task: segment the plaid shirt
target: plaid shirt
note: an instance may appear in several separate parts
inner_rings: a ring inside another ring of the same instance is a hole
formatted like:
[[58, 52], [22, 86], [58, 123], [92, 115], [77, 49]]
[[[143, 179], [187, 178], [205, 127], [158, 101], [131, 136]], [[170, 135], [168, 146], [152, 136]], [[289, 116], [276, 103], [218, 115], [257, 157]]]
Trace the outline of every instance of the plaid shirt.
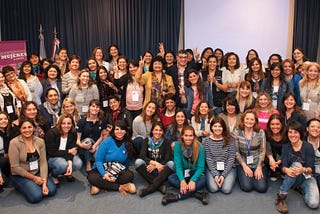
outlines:
[[251, 164], [247, 164], [248, 151], [248, 147], [246, 138], [244, 134], [243, 130], [237, 129], [233, 132], [236, 143], [236, 158], [239, 164], [243, 162], [245, 162], [249, 167], [254, 169], [258, 167], [259, 166], [263, 166], [266, 152], [266, 139], [264, 131], [261, 128], [259, 132], [254, 132], [254, 136], [250, 148], [250, 156], [253, 156], [253, 163]]

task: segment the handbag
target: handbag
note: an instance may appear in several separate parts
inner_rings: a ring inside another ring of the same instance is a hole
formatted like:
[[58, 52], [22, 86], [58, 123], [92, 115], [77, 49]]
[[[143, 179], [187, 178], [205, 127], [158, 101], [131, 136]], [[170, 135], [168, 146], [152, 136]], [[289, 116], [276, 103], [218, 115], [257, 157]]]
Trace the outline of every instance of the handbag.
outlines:
[[108, 162], [103, 164], [106, 174], [107, 173], [111, 174], [111, 178], [116, 179], [117, 179], [119, 175], [120, 175], [122, 171], [126, 169], [126, 167], [122, 164], [118, 162], [115, 162], [111, 161], [113, 162]]

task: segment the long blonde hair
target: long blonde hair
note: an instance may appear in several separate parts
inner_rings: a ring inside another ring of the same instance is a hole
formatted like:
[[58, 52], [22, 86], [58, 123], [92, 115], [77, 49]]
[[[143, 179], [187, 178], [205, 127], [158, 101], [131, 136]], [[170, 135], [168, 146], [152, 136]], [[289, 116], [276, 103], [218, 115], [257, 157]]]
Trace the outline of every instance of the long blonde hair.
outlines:
[[77, 124], [77, 123], [80, 119], [80, 115], [77, 109], [76, 103], [72, 100], [74, 99], [69, 98], [65, 98], [63, 101], [61, 111], [62, 114], [66, 114], [66, 115], [69, 113], [65, 112], [65, 109], [64, 109], [68, 103], [69, 104], [70, 104], [74, 106], [74, 110], [72, 115], [70, 115], [73, 119], [76, 124]]
[[318, 63], [314, 62], [310, 62], [310, 64], [309, 62], [306, 68], [306, 72], [303, 78], [300, 82], [300, 86], [303, 87], [307, 84], [309, 80], [308, 75], [308, 70], [313, 66], [315, 66], [317, 68], [318, 72], [319, 73], [317, 82], [315, 86], [315, 87], [319, 87], [320, 85], [320, 65]]
[[273, 105], [272, 106], [272, 101], [270, 96], [267, 92], [263, 91], [264, 92], [260, 92], [257, 96], [257, 97], [254, 110], [255, 112], [262, 111], [262, 108], [260, 107], [259, 100], [262, 96], [266, 96], [267, 99], [269, 103], [267, 107], [267, 111], [268, 111], [270, 115], [274, 113], [275, 113], [275, 109]]

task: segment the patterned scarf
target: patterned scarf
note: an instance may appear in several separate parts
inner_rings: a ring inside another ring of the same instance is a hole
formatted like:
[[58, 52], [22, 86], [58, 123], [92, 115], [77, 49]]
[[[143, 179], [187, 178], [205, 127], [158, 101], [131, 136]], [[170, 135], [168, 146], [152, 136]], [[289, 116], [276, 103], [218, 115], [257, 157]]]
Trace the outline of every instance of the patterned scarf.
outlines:
[[164, 138], [160, 138], [159, 141], [154, 141], [154, 138], [152, 137], [148, 137], [148, 151], [149, 151], [153, 154], [151, 155], [153, 160], [156, 160], [162, 157], [161, 156], [159, 153], [159, 149], [162, 145], [164, 140], [162, 139]]
[[59, 117], [60, 107], [61, 107], [60, 105], [60, 101], [58, 101], [55, 105], [50, 103], [46, 101], [47, 102], [43, 103], [44, 108], [47, 109], [48, 112], [51, 116], [52, 114], [53, 124], [55, 124], [56, 123]]

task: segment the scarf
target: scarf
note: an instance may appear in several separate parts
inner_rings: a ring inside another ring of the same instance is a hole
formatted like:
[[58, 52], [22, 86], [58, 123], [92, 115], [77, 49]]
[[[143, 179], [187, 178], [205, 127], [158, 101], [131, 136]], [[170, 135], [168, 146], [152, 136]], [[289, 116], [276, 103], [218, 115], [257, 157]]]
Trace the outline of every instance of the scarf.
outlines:
[[47, 109], [48, 112], [51, 116], [52, 114], [53, 124], [55, 124], [56, 123], [59, 117], [60, 107], [60, 101], [58, 101], [55, 105], [50, 103], [46, 101], [47, 102], [43, 103], [44, 108]]
[[8, 85], [14, 94], [21, 102], [25, 102], [27, 97], [26, 93], [23, 86], [19, 80], [17, 79], [13, 82], [15, 83], [8, 83]]
[[159, 153], [159, 149], [162, 145], [164, 140], [162, 139], [164, 138], [160, 138], [159, 141], [154, 141], [154, 138], [152, 137], [148, 137], [148, 151], [152, 152], [151, 153], [151, 158], [154, 160], [156, 160], [162, 157], [161, 156]]
[[112, 112], [112, 120], [115, 121], [117, 120], [120, 113], [120, 108]]
[[188, 161], [190, 163], [194, 162], [193, 161], [193, 151], [192, 146], [190, 147], [185, 147], [184, 143], [182, 143], [184, 142], [180, 143], [181, 149], [181, 151], [183, 155]]

